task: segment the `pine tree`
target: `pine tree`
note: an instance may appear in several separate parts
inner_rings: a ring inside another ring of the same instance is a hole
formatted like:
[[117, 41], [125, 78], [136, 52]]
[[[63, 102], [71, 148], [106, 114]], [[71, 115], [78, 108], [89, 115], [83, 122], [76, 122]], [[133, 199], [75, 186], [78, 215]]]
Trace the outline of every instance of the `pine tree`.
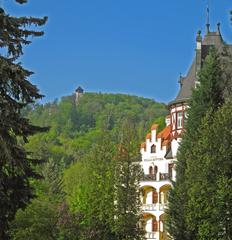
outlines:
[[189, 198], [187, 192], [188, 192], [189, 184], [194, 184], [194, 179], [189, 179], [186, 170], [188, 162], [193, 161], [192, 154], [192, 150], [198, 139], [201, 121], [206, 115], [208, 111], [212, 111], [209, 114], [210, 117], [224, 102], [224, 97], [225, 81], [228, 80], [224, 78], [222, 67], [221, 55], [213, 48], [212, 48], [209, 54], [206, 58], [198, 77], [200, 84], [193, 91], [191, 99], [189, 103], [190, 107], [188, 111], [188, 120], [186, 126], [186, 131], [183, 137], [177, 158], [177, 176], [176, 183], [174, 183], [174, 188], [171, 192], [169, 202], [169, 208], [168, 212], [169, 220], [169, 231], [175, 240], [179, 240], [186, 239], [184, 240], [196, 239], [196, 233], [194, 229], [189, 229], [186, 221], [187, 209], [187, 205]]
[[[0, 57], [0, 154], [0, 230], [0, 239], [8, 240], [8, 233], [9, 222], [13, 219], [17, 209], [25, 207], [26, 205], [33, 196], [32, 189], [29, 182], [30, 178], [37, 178], [40, 176], [35, 172], [34, 167], [38, 162], [37, 160], [32, 158], [23, 148], [20, 143], [29, 141], [27, 137], [39, 131], [44, 131], [47, 129], [31, 125], [29, 120], [23, 117], [21, 113], [23, 108], [32, 103], [37, 99], [42, 97], [37, 88], [28, 81], [28, 77], [33, 73], [23, 68], [18, 59], [23, 53], [23, 46], [31, 43], [30, 37], [42, 36], [44, 32], [32, 30], [31, 26], [41, 26], [45, 24], [47, 18], [40, 19], [31, 17], [15, 17], [8, 15], [1, 7], [0, 12], [0, 46], [2, 50]], [[17, 0], [18, 3], [25, 3], [25, 0]]]
[[138, 139], [136, 135], [136, 130], [135, 126], [132, 121], [126, 120], [123, 125], [121, 135], [122, 135], [116, 159], [116, 171], [114, 197], [115, 206], [114, 217], [115, 218], [114, 225], [114, 229], [117, 240], [139, 240], [144, 239], [144, 233], [140, 227], [141, 213], [141, 202], [139, 190], [139, 183], [141, 176], [141, 168], [136, 157], [138, 156], [137, 147]]

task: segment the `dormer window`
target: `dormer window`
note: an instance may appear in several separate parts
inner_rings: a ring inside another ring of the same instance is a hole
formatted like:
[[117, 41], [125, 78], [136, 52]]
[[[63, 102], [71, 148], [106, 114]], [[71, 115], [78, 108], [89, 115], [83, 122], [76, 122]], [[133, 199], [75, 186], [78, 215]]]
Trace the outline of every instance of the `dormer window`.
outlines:
[[183, 112], [177, 112], [177, 128], [179, 129], [183, 127]]
[[151, 147], [151, 153], [156, 153], [156, 146], [153, 144]]

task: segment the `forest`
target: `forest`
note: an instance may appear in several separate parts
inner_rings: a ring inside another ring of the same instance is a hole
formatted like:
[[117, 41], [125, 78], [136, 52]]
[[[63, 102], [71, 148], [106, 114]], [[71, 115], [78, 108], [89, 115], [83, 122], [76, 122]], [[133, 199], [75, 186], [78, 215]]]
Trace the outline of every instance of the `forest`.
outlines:
[[[140, 162], [139, 145], [152, 123], [157, 122], [162, 130], [164, 123], [164, 116], [168, 113], [166, 105], [149, 99], [133, 96], [117, 94], [90, 93], [86, 92], [76, 104], [75, 94], [64, 97], [51, 103], [30, 105], [23, 110], [23, 114], [30, 119], [31, 123], [43, 127], [49, 127], [49, 131], [37, 134], [29, 138], [29, 142], [25, 146], [26, 150], [45, 162], [36, 167], [43, 179], [35, 180], [31, 182], [34, 188], [36, 196], [34, 200], [23, 210], [18, 211], [15, 219], [11, 225], [11, 233], [12, 239], [122, 239], [121, 233], [140, 240], [142, 235], [133, 230], [138, 219], [131, 219], [122, 214], [121, 208], [126, 206], [119, 206], [120, 210], [115, 207], [113, 199], [117, 199], [119, 204], [127, 203], [126, 208], [133, 208], [131, 199], [132, 193], [139, 194], [135, 187], [137, 181], [142, 174], [138, 167], [132, 167], [134, 162]], [[117, 174], [122, 174], [130, 180], [130, 187], [125, 189], [122, 196], [121, 190], [114, 189], [116, 185], [120, 186], [120, 181], [126, 181]], [[140, 204], [139, 195], [134, 197], [134, 213], [138, 212]], [[127, 174], [125, 163], [130, 165], [130, 175]], [[119, 222], [115, 222], [112, 216], [120, 215]], [[122, 151], [128, 151], [128, 157], [124, 155]], [[124, 198], [127, 192], [129, 199]], [[126, 169], [121, 169], [122, 165]], [[124, 147], [121, 150], [122, 143]], [[128, 224], [132, 221], [131, 226]]]

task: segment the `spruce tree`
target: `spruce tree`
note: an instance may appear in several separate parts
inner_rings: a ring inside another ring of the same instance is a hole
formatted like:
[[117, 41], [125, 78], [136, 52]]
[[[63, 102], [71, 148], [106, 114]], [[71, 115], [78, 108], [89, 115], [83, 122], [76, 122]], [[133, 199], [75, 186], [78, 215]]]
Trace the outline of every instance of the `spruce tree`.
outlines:
[[[29, 120], [23, 117], [21, 113], [23, 108], [32, 103], [37, 99], [42, 97], [37, 88], [32, 84], [28, 80], [33, 72], [24, 69], [18, 59], [23, 53], [23, 46], [31, 43], [30, 37], [42, 36], [44, 32], [34, 30], [33, 26], [41, 26], [45, 24], [47, 18], [19, 17], [14, 17], [9, 15], [1, 7], [0, 12], [0, 45], [1, 49], [0, 62], [0, 227], [0, 239], [8, 239], [8, 232], [9, 223], [14, 217], [17, 209], [25, 207], [33, 196], [32, 189], [30, 185], [30, 179], [39, 177], [34, 168], [38, 161], [32, 158], [24, 149], [21, 143], [27, 142], [29, 136], [39, 131], [45, 131], [47, 128], [41, 128], [30, 124]], [[24, 0], [15, 1], [21, 4], [27, 2]]]
[[[189, 178], [188, 191], [189, 200], [188, 200], [186, 216], [188, 228], [196, 232], [196, 239], [203, 240], [226, 240], [231, 239], [232, 233], [231, 231], [232, 227], [231, 223], [232, 217], [232, 196], [231, 192], [232, 174], [232, 135], [231, 131], [232, 117], [232, 109], [231, 105], [232, 101], [230, 101], [216, 112], [213, 117], [209, 114], [202, 120], [201, 129], [198, 139], [192, 150], [192, 161], [188, 161], [186, 172]], [[194, 178], [194, 181], [190, 181]]]
[[208, 114], [211, 115], [224, 103], [224, 97], [225, 79], [223, 74], [221, 56], [213, 47], [205, 60], [202, 68], [198, 76], [200, 84], [193, 90], [191, 99], [189, 105], [190, 107], [188, 111], [188, 120], [186, 126], [186, 130], [181, 143], [177, 157], [177, 176], [176, 181], [174, 184], [174, 188], [171, 192], [169, 200], [169, 208], [168, 213], [169, 231], [175, 240], [179, 240], [186, 239], [184, 240], [196, 239], [196, 233], [193, 229], [189, 229], [186, 220], [187, 208], [187, 204], [189, 200], [188, 192], [189, 184], [194, 183], [194, 179], [190, 179], [186, 171], [188, 162], [193, 161], [192, 154], [192, 150], [198, 139], [200, 132], [200, 125], [202, 120], [206, 115], [209, 110], [212, 111]]

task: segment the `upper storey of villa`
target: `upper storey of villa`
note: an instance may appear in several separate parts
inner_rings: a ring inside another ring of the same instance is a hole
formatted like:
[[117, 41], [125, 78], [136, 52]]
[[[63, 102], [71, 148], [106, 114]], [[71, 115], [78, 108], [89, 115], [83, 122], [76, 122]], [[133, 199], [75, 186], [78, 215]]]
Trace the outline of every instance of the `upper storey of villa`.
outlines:
[[181, 138], [181, 134], [183, 133], [186, 117], [186, 113], [188, 106], [188, 102], [192, 94], [192, 90], [196, 87], [199, 82], [198, 74], [211, 47], [215, 47], [219, 52], [226, 50], [230, 54], [232, 54], [232, 45], [227, 44], [223, 39], [220, 28], [220, 24], [217, 25], [217, 30], [213, 32], [210, 31], [210, 26], [208, 23], [206, 26], [206, 32], [205, 36], [201, 37], [201, 32], [199, 31], [196, 38], [196, 48], [195, 50], [196, 54], [186, 76], [180, 76], [179, 82], [180, 84], [180, 88], [179, 92], [174, 100], [169, 103], [169, 106], [171, 118], [171, 132], [172, 138], [176, 139]]
[[166, 126], [162, 131], [158, 133], [158, 126], [157, 124], [153, 124], [151, 128], [151, 132], [146, 135], [146, 140], [145, 142], [141, 144], [141, 149], [142, 161], [147, 161], [162, 160], [167, 157], [168, 151], [170, 150], [171, 144], [171, 137], [170, 132], [171, 134], [171, 121], [170, 116], [166, 116]]
[[174, 105], [186, 103], [187, 103], [191, 96], [193, 90], [198, 82], [198, 73], [202, 66], [205, 59], [208, 54], [211, 47], [215, 47], [219, 52], [222, 52], [225, 47], [227, 48], [230, 53], [232, 53], [232, 45], [225, 43], [221, 34], [220, 25], [218, 22], [217, 29], [218, 30], [211, 32], [210, 30], [210, 26], [208, 23], [206, 26], [206, 32], [204, 36], [202, 38], [201, 33], [201, 31], [198, 31], [196, 39], [196, 47], [195, 51], [196, 53], [192, 63], [186, 76], [180, 76], [179, 82], [180, 84], [180, 89], [178, 93], [176, 98], [168, 104], [171, 108]]

